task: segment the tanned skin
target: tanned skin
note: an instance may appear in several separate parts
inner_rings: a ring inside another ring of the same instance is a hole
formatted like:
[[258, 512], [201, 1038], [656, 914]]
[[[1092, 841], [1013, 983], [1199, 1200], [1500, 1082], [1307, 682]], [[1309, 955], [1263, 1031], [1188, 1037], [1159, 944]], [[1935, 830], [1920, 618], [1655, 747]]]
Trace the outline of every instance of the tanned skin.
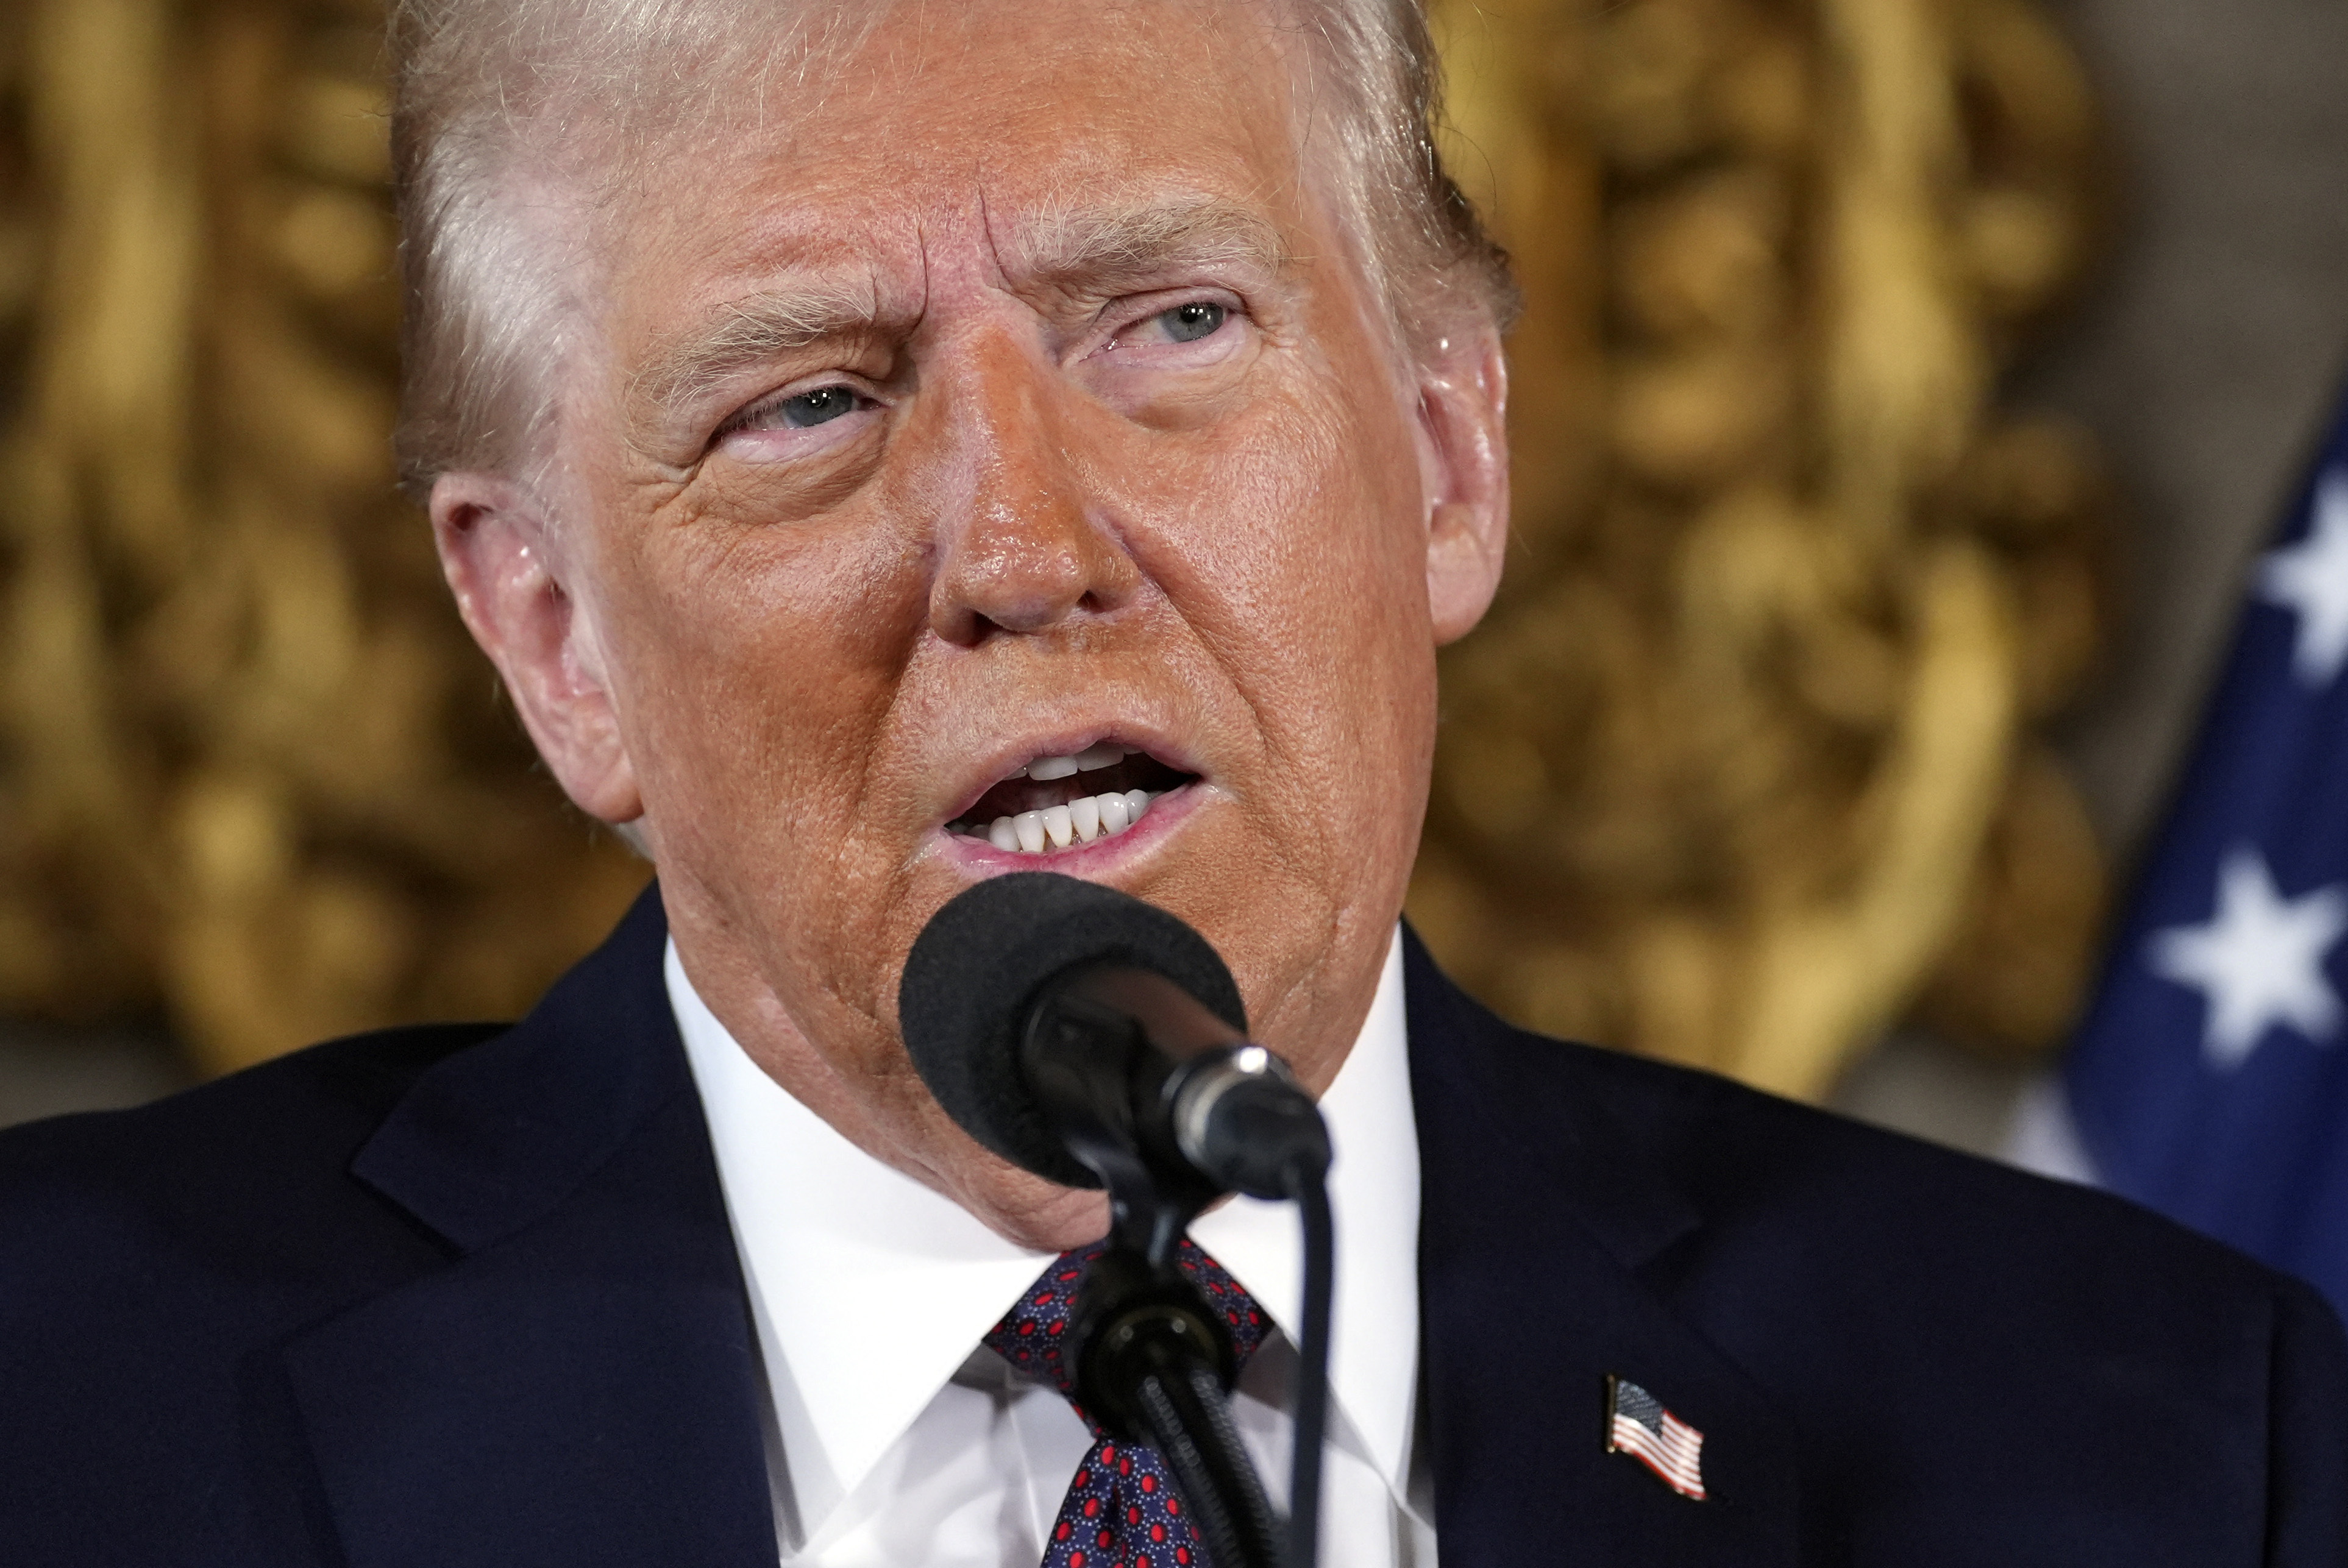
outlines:
[[[869, 1153], [945, 1193], [1014, 1242], [1056, 1251], [1105, 1232], [1103, 1198], [1047, 1184], [981, 1151], [936, 1105], [906, 1061], [893, 1006], [903, 956], [933, 910], [978, 877], [1045, 867], [1117, 886], [1198, 926], [1231, 962], [1259, 1033], [1317, 1093], [1334, 1079], [1367, 1012], [1417, 845], [1436, 728], [1436, 648], [1472, 628], [1498, 585], [1507, 516], [1504, 371], [1496, 331], [1478, 313], [1407, 352], [1320, 150], [1334, 136], [1276, 6], [1227, 0], [1108, 9], [1091, 0], [896, 6], [827, 77], [821, 101], [720, 144], [661, 157], [602, 206], [587, 345], [568, 369], [552, 480], [459, 471], [439, 479], [430, 510], [449, 582], [552, 772], [581, 808], [639, 830], [656, 863], [672, 931], [695, 989], [768, 1075]], [[1104, 740], [1136, 749], [1180, 782], [1130, 831], [1041, 858], [1006, 854], [954, 824], [1014, 769]]]

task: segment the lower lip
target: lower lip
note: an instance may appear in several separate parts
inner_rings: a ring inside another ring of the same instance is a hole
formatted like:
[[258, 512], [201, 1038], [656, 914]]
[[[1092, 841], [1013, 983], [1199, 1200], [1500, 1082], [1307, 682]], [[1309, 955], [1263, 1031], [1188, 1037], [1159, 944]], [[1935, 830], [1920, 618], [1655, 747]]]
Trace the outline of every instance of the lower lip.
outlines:
[[988, 873], [1013, 870], [1056, 870], [1075, 873], [1100, 868], [1143, 853], [1170, 834], [1196, 809], [1202, 790], [1194, 780], [1164, 793], [1152, 802], [1142, 818], [1119, 835], [1100, 836], [1088, 844], [1078, 843], [1063, 849], [1034, 855], [999, 850], [991, 841], [938, 829], [950, 855], [965, 866]]

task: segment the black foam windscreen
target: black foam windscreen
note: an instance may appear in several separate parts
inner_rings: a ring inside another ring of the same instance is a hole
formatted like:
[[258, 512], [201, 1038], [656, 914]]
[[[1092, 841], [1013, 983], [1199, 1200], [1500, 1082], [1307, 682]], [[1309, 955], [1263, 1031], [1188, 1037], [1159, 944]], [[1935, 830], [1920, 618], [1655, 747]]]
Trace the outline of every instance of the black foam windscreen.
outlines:
[[1180, 986], [1236, 1030], [1246, 1032], [1245, 1007], [1228, 968], [1205, 938], [1177, 917], [1127, 894], [1054, 872], [1018, 872], [989, 878], [955, 896], [932, 917], [911, 948], [901, 981], [898, 1006], [902, 1033], [913, 1064], [945, 1112], [983, 1144], [1029, 1171], [1068, 1186], [1098, 1187], [1100, 1180], [1068, 1153], [1027, 1089], [1019, 1061], [1020, 1030], [1036, 997], [1053, 978], [1076, 966], [1115, 962], [1151, 970]]

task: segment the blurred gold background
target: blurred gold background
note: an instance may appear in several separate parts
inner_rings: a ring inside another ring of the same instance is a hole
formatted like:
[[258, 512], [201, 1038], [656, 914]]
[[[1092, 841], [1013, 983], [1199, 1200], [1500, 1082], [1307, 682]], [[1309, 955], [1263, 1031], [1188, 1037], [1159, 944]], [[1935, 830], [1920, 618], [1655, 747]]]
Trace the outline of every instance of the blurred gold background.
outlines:
[[2096, 119], [2077, 66], [2044, 15], [2025, 0], [1632, 0], [1627, 4], [1448, 0], [1436, 10], [1453, 69], [1454, 163], [1518, 254], [1529, 308], [1514, 343], [1517, 552], [1495, 617], [1447, 661], [1447, 721], [1412, 915], [1455, 972], [1504, 1011], [1542, 1029], [1715, 1067], [1788, 1094], [1823, 1095], [1849, 1057], [1919, 1004], [1940, 1033], [2008, 1057], [2050, 1045], [2075, 1011], [2104, 896], [2098, 849], [2073, 788], [2034, 731], [2077, 692], [2105, 635], [2105, 487], [2084, 437], [2063, 426], [2003, 418], [1990, 404], [1993, 376], [2082, 272], [2098, 220]]
[[20, 0], [5, 11], [5, 263], [8, 408], [0, 486], [0, 1011], [85, 1019], [159, 1006], [205, 1070], [227, 1069], [330, 1034], [408, 1018], [510, 1015], [602, 933], [644, 876], [642, 866], [569, 809], [532, 758], [447, 600], [421, 516], [394, 494], [390, 450], [396, 311], [378, 10], [329, 0]]
[[[1718, 1067], [1774, 1089], [1817, 1097], [1854, 1050], [1912, 1012], [1948, 1036], [2011, 1058], [2050, 1043], [2074, 1010], [2105, 892], [2094, 835], [2040, 732], [2079, 686], [2106, 634], [2107, 489], [2083, 436], [1993, 406], [1994, 378], [2090, 258], [2101, 208], [2096, 113], [2069, 50], [2026, 0], [1442, 0], [1434, 8], [1453, 70], [1451, 160], [1517, 255], [1529, 306], [1514, 343], [1518, 543], [1492, 621], [1448, 656], [1435, 804], [1411, 913], [1454, 972], [1505, 1011], [1544, 1029]], [[511, 1014], [600, 934], [646, 874], [545, 780], [447, 602], [420, 516], [393, 494], [389, 457], [395, 326], [377, 8], [366, 0], [16, 0], [0, 15], [0, 1014], [83, 1020], [161, 1014], [210, 1071], [349, 1030], [414, 1018]]]

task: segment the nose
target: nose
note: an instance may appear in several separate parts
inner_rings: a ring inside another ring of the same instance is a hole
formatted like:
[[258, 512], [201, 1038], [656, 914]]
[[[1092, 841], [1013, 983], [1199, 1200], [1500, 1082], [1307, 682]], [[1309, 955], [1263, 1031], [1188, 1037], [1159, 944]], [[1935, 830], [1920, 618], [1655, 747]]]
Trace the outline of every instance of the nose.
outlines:
[[1043, 633], [1079, 617], [1109, 613], [1130, 600], [1140, 580], [1139, 570], [1107, 517], [1088, 501], [1078, 446], [1082, 419], [1062, 403], [1051, 367], [1016, 342], [999, 339], [974, 346], [964, 373], [942, 388], [949, 401], [959, 482], [940, 519], [940, 557], [931, 595], [930, 625], [937, 636], [958, 646], [975, 646], [992, 635]]

